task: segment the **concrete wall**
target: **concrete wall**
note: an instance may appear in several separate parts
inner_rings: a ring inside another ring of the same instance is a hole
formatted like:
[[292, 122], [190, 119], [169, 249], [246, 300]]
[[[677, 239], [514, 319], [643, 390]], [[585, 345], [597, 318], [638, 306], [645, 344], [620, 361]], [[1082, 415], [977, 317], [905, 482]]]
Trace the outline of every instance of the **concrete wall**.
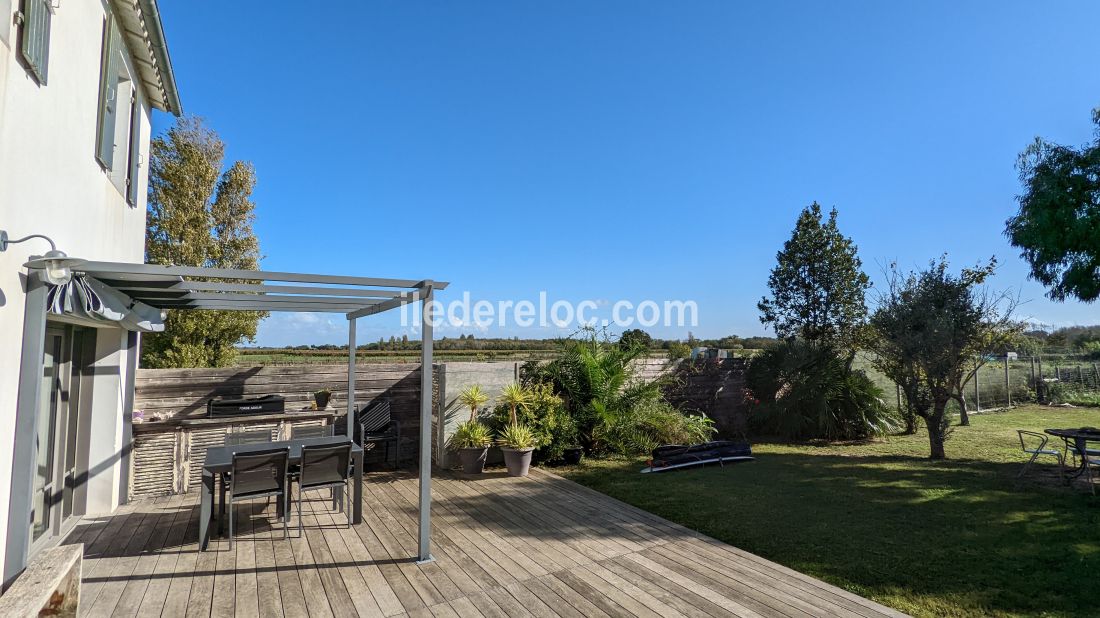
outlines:
[[[469, 410], [458, 403], [457, 398], [460, 392], [469, 385], [478, 384], [494, 399], [503, 387], [518, 379], [519, 363], [511, 362], [449, 362], [437, 366], [439, 387], [442, 391], [440, 407], [433, 433], [433, 445], [436, 464], [445, 468], [453, 464], [454, 454], [445, 447], [457, 424], [469, 419]], [[495, 401], [490, 401], [489, 406], [494, 405]]]
[[[104, 4], [98, 0], [62, 1], [52, 19], [48, 84], [41, 87], [19, 61], [13, 14], [20, 2], [0, 0], [0, 226], [14, 238], [33, 233], [47, 234], [68, 254], [86, 259], [143, 262], [147, 166], [142, 164], [137, 179], [140, 198], [135, 206], [128, 205], [121, 190], [95, 159]], [[0, 453], [11, 453], [13, 436], [24, 312], [25, 270], [21, 266], [31, 254], [41, 254], [50, 248], [43, 240], [31, 240], [0, 253], [0, 351], [0, 420]], [[0, 456], [0, 548], [5, 548], [9, 492], [13, 462], [9, 456]], [[111, 379], [115, 393], [97, 391], [97, 401], [105, 407], [97, 412], [113, 420], [121, 418], [119, 381]], [[139, 92], [141, 160], [148, 161], [150, 109]], [[102, 506], [106, 511], [117, 498], [117, 491], [105, 497]], [[102, 337], [120, 346], [121, 337]], [[118, 350], [102, 349], [104, 359]], [[124, 122], [128, 111], [122, 114], [120, 105], [120, 122]], [[116, 449], [117, 441], [105, 446]]]

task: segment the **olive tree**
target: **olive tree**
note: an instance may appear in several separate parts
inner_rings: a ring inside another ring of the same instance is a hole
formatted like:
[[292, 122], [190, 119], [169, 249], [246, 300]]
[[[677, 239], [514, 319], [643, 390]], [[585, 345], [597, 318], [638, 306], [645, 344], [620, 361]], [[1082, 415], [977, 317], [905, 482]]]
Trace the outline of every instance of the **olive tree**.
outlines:
[[925, 421], [928, 430], [931, 459], [945, 459], [944, 443], [949, 431], [948, 403], [961, 395], [961, 389], [977, 360], [1003, 344], [1019, 330], [1011, 317], [1015, 302], [1005, 293], [991, 293], [982, 286], [995, 269], [996, 262], [993, 258], [987, 264], [962, 270], [958, 276], [949, 272], [947, 258], [940, 258], [919, 272], [901, 273], [895, 264], [890, 268], [887, 288], [880, 295], [877, 307], [870, 319], [872, 331], [869, 341], [877, 368], [898, 384], [905, 396], [908, 410]]

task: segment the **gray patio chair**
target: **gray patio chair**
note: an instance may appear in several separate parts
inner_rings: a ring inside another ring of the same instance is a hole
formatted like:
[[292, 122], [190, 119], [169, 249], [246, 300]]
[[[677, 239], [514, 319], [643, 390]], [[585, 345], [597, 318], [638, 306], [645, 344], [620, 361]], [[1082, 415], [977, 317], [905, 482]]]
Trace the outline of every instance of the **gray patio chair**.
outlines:
[[[249, 444], [269, 443], [272, 442], [272, 434], [270, 430], [253, 430], [249, 431], [232, 431], [226, 434], [223, 440], [223, 444], [227, 446], [235, 446]], [[231, 473], [223, 473], [220, 479], [220, 513], [224, 516], [225, 504], [225, 496]], [[219, 519], [219, 534], [221, 530], [220, 523], [224, 518]]]
[[1096, 496], [1096, 489], [1093, 479], [1092, 469], [1095, 467], [1100, 468], [1100, 450], [1088, 448], [1088, 441], [1082, 438], [1074, 438], [1070, 446], [1071, 440], [1066, 440], [1067, 447], [1072, 456], [1076, 468], [1078, 456], [1082, 460], [1080, 464], [1088, 481], [1092, 494]]
[[303, 533], [302, 506], [303, 496], [306, 491], [319, 489], [342, 490], [340, 507], [347, 515], [349, 529], [351, 525], [352, 509], [345, 508], [345, 501], [351, 496], [349, 484], [352, 445], [348, 443], [331, 445], [303, 446], [300, 471], [298, 475], [298, 486], [297, 507], [299, 535]]
[[[288, 473], [289, 448], [283, 447], [245, 453], [237, 453], [233, 455], [228, 489], [229, 517], [229, 548], [233, 549], [234, 513], [233, 505], [238, 502], [262, 498], [268, 499], [275, 497], [280, 505], [285, 505], [288, 492]], [[287, 519], [281, 507], [279, 511], [284, 530], [284, 538], [287, 538]]]
[[401, 428], [400, 422], [392, 417], [389, 399], [382, 399], [376, 403], [358, 413], [359, 434], [360, 444], [365, 450], [368, 444], [383, 444], [385, 448], [384, 459], [389, 459], [389, 451], [392, 444], [395, 452], [394, 459], [394, 468], [398, 467], [400, 462]]
[[1053, 456], [1058, 460], [1060, 476], [1064, 472], [1063, 467], [1064, 461], [1062, 453], [1055, 449], [1046, 449], [1049, 438], [1046, 434], [1024, 430], [1017, 430], [1022, 449], [1026, 453], [1031, 455], [1027, 462], [1023, 466], [1020, 471], [1017, 478], [1023, 477], [1037, 458], [1041, 455], [1046, 455]]
[[332, 437], [334, 434], [334, 425], [319, 425], [307, 426], [291, 425], [291, 439], [315, 438], [320, 437]]

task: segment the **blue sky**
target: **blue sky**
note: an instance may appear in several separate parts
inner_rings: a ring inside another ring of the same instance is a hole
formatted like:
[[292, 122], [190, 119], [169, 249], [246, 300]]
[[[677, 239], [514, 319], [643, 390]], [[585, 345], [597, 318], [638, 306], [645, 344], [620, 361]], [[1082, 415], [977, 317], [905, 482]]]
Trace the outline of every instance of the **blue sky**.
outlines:
[[[1001, 232], [1019, 191], [1014, 158], [1037, 135], [1077, 145], [1091, 138], [1090, 110], [1100, 104], [1099, 2], [638, 2], [592, 1], [427, 2], [390, 0], [319, 5], [267, 2], [160, 2], [185, 111], [203, 116], [227, 143], [228, 157], [254, 161], [258, 174], [256, 227], [268, 269], [449, 280], [448, 301], [468, 290], [474, 300], [536, 299], [540, 291], [562, 300], [695, 300], [699, 307], [698, 337], [763, 334], [755, 306], [779, 249], [801, 208], [813, 201], [839, 208], [841, 228], [857, 242], [868, 273], [880, 280], [882, 265], [892, 260], [913, 268], [944, 252], [960, 268], [995, 254], [1002, 265], [993, 285], [1019, 291], [1022, 315], [1055, 325], [1100, 322], [1098, 306], [1047, 301]], [[343, 342], [347, 331], [342, 317], [282, 315], [262, 323], [258, 344]], [[402, 333], [395, 315], [359, 321], [364, 341]], [[486, 334], [554, 337], [556, 329], [507, 327]], [[657, 336], [685, 337], [687, 328], [652, 328]], [[161, 114], [155, 126], [164, 130], [172, 119]], [[441, 329], [444, 336], [473, 329]]]

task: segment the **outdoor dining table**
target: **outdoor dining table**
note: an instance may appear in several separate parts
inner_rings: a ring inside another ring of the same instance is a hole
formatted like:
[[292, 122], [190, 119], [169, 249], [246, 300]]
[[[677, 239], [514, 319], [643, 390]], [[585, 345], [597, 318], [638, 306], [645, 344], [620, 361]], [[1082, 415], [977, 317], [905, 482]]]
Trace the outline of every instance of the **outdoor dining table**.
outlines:
[[[302, 446], [311, 446], [341, 444], [351, 442], [353, 467], [352, 510], [352, 524], [360, 524], [362, 515], [363, 448], [343, 436], [309, 438], [272, 442], [221, 446], [208, 448], [202, 472], [201, 509], [199, 531], [200, 550], [204, 551], [207, 547], [209, 539], [209, 525], [213, 516], [215, 479], [222, 474], [231, 471], [233, 454], [260, 451], [276, 448], [287, 447], [289, 451], [289, 465], [301, 464]], [[283, 516], [287, 516], [281, 507], [280, 512]]]
[[1045, 429], [1044, 433], [1061, 438], [1065, 443], [1067, 451], [1071, 450], [1083, 456], [1079, 457], [1081, 463], [1071, 477], [1075, 478], [1083, 474], [1088, 463], [1087, 457], [1082, 454], [1087, 448], [1087, 442], [1100, 442], [1100, 429], [1088, 427], [1080, 428], [1061, 428]]

